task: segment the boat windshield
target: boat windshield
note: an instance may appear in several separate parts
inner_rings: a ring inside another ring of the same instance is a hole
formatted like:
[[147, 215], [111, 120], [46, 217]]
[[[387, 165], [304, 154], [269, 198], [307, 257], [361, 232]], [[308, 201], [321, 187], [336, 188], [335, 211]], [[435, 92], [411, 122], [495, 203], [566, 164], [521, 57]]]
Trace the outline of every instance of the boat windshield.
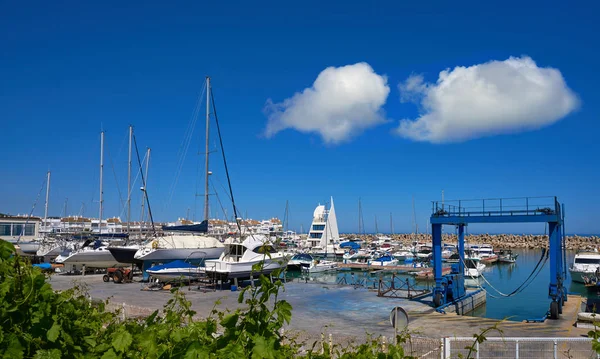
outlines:
[[600, 264], [600, 258], [576, 258], [575, 261], [576, 264]]
[[470, 269], [477, 269], [477, 265], [476, 261], [467, 259], [465, 262], [466, 267]]
[[262, 245], [264, 246], [260, 246], [253, 249], [253, 252], [262, 254], [267, 253], [277, 253], [277, 251], [273, 246], [269, 245]]
[[309, 254], [303, 253], [299, 254], [297, 254], [292, 257], [292, 260], [301, 260], [312, 261], [313, 258]]

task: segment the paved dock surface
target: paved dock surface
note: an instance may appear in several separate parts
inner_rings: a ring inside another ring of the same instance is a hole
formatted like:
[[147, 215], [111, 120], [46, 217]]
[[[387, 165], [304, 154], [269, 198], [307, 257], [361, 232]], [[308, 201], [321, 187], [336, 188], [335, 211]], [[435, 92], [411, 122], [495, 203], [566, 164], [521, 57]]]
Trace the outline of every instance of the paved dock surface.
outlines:
[[[338, 336], [364, 338], [366, 332], [393, 338], [394, 331], [389, 322], [390, 311], [397, 306], [403, 307], [410, 317], [409, 329], [421, 336], [436, 338], [447, 336], [470, 336], [496, 324], [499, 320], [437, 313], [430, 305], [431, 297], [426, 297], [420, 301], [390, 298], [379, 298], [375, 291], [349, 286], [330, 285], [312, 282], [290, 282], [285, 285], [285, 291], [280, 294], [280, 299], [285, 299], [293, 306], [292, 321], [288, 328], [315, 337], [324, 332]], [[104, 283], [101, 275], [74, 276], [57, 274], [51, 277], [50, 284], [57, 290], [62, 290], [72, 287], [75, 282], [83, 282], [87, 285], [89, 293], [94, 299], [110, 299], [112, 303], [119, 304], [124, 303], [128, 306], [140, 309], [140, 314], [147, 314], [153, 310], [162, 308], [171, 296], [170, 291], [143, 291], [144, 283], [136, 282], [124, 284]], [[586, 336], [588, 330], [574, 327], [581, 300], [580, 296], [569, 296], [560, 320], [547, 320], [543, 323], [532, 323], [516, 322], [507, 320], [498, 325], [505, 337], [563, 337]], [[212, 309], [216, 300], [220, 299], [219, 309], [233, 309], [245, 306], [237, 302], [239, 293], [228, 290], [202, 292], [193, 287], [181, 287], [200, 318], [206, 316]], [[540, 300], [547, 301], [544, 293], [540, 293]], [[499, 336], [501, 333], [490, 333], [489, 336]], [[532, 317], [539, 317], [540, 313], [532, 313]]]

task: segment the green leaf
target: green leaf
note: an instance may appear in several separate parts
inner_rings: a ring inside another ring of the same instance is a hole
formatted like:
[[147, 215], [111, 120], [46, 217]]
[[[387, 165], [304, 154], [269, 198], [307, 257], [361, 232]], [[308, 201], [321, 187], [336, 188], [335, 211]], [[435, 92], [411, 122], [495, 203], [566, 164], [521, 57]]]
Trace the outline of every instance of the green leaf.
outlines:
[[124, 330], [119, 330], [121, 331], [118, 331], [113, 335], [112, 346], [117, 352], [125, 352], [126, 349], [130, 346], [132, 342], [132, 335]]
[[34, 356], [33, 359], [61, 359], [62, 357], [61, 351], [58, 349], [53, 349], [49, 350], [38, 350]]
[[252, 350], [252, 359], [275, 359], [274, 340], [267, 340], [261, 336], [256, 336], [252, 339], [254, 339], [254, 346]]
[[118, 357], [114, 351], [112, 350], [114, 349], [110, 349], [102, 355], [101, 359], [118, 359]]
[[239, 314], [237, 313], [233, 313], [226, 316], [222, 319], [221, 324], [224, 328], [234, 328], [237, 323], [239, 316]]
[[51, 328], [48, 330], [47, 335], [47, 339], [51, 342], [55, 342], [59, 336], [61, 327], [60, 326], [57, 322], [54, 322]]

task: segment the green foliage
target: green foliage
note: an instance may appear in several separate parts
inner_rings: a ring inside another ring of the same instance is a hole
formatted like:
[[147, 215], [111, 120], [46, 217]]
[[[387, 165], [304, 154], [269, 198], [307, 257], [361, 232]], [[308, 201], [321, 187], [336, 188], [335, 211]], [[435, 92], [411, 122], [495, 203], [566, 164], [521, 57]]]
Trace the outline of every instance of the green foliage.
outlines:
[[[404, 332], [396, 338], [397, 344], [383, 344], [381, 338], [371, 338], [359, 345], [335, 345], [322, 341], [307, 349], [293, 338], [283, 336], [283, 327], [292, 320], [292, 306], [284, 300], [279, 299], [279, 293], [285, 289], [281, 280], [272, 281], [263, 275], [258, 276], [259, 285], [244, 288], [239, 294], [238, 301], [245, 304], [245, 308], [232, 311], [218, 311], [214, 306], [209, 317], [201, 320], [196, 319], [190, 303], [181, 291], [173, 290], [170, 299], [161, 311], [156, 311], [144, 319], [121, 319], [118, 313], [106, 311], [106, 302], [93, 303], [82, 286], [56, 293], [47, 282], [47, 276], [15, 253], [14, 247], [8, 242], [0, 241], [0, 358], [68, 359], [73, 358], [141, 358], [154, 359], [177, 358], [189, 359], [198, 358], [250, 358], [255, 359], [304, 358], [308, 359], [351, 358], [412, 358], [404, 349], [411, 336]], [[263, 268], [261, 263], [254, 270], [258, 272]], [[273, 277], [278, 278], [280, 273], [274, 272]], [[479, 338], [484, 339], [483, 333]]]

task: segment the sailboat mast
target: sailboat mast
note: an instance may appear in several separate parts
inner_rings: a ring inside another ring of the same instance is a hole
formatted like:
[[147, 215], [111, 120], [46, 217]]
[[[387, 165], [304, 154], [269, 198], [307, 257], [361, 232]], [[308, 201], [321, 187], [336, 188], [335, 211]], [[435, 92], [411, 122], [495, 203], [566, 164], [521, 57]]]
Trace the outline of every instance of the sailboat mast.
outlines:
[[145, 167], [145, 173], [143, 183], [143, 191], [141, 209], [140, 230], [140, 237], [141, 239], [142, 229], [142, 225], [145, 224], [145, 207], [146, 191], [148, 179], [148, 172], [150, 156], [151, 149], [147, 148], [146, 160]]
[[393, 221], [392, 214], [390, 211], [390, 228], [391, 234], [394, 234]]
[[103, 207], [103, 160], [104, 138], [104, 131], [102, 131], [101, 134], [101, 141], [100, 162], [100, 178], [99, 211], [99, 232], [101, 235], [102, 231], [102, 227]]
[[375, 214], [375, 232], [378, 233], [379, 233], [378, 228], [377, 216]]
[[205, 188], [204, 215], [204, 220], [208, 221], [209, 217], [209, 133], [210, 111], [210, 89], [211, 91], [210, 82], [210, 77], [206, 76], [206, 128], [205, 159], [205, 171], [206, 169], [205, 178]]
[[44, 222], [44, 229], [46, 233], [48, 228], [47, 229], [48, 223], [47, 225], [48, 210], [49, 200], [50, 180], [51, 173], [49, 170], [47, 173], [47, 179], [46, 192], [45, 203]]
[[129, 127], [129, 145], [128, 168], [128, 184], [127, 207], [128, 205], [127, 212], [127, 233], [131, 232], [130, 231], [131, 211], [131, 179], [132, 157], [132, 143], [133, 127], [131, 124]]
[[361, 200], [359, 196], [358, 207], [358, 233], [359, 235], [362, 234], [362, 223], [361, 221], [362, 215]]

